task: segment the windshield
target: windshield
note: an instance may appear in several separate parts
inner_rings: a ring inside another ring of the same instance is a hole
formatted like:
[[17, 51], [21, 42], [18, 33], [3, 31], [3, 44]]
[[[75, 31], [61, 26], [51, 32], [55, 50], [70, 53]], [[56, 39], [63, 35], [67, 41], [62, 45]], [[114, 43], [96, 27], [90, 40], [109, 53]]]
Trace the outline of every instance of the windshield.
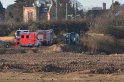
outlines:
[[20, 36], [20, 31], [17, 31], [16, 34], [16, 36]]
[[76, 37], [76, 34], [75, 33], [71, 33], [71, 40], [75, 41]]
[[16, 32], [16, 36], [19, 37], [21, 35], [19, 34], [25, 33], [30, 31], [25, 30], [27, 31], [18, 31]]

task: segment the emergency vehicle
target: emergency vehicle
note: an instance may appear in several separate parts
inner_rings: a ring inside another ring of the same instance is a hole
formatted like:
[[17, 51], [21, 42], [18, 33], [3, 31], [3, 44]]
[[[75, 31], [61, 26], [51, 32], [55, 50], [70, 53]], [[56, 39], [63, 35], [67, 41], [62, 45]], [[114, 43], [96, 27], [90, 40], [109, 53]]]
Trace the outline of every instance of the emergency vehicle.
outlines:
[[15, 37], [18, 38], [20, 37], [20, 34], [29, 32], [29, 30], [22, 30], [20, 29], [15, 32]]
[[65, 45], [66, 44], [72, 45], [79, 44], [79, 42], [80, 38], [78, 33], [72, 32], [70, 33], [68, 33], [64, 34], [65, 41]]
[[27, 30], [17, 30], [15, 34], [17, 35], [15, 35], [16, 37], [16, 46], [29, 47], [47, 46], [51, 45], [53, 40], [53, 31], [51, 30], [38, 30], [35, 32], [31, 32]]
[[23, 33], [29, 33], [29, 30], [21, 30], [19, 27], [19, 31], [18, 29], [15, 33], [16, 42], [16, 46], [18, 46], [20, 43], [20, 35]]
[[20, 40], [19, 45], [25, 47], [35, 47], [33, 46], [37, 47], [42, 45], [41, 44], [38, 39], [37, 37], [37, 33], [35, 32], [28, 32], [26, 33], [22, 33], [20, 36]]
[[49, 29], [51, 30], [37, 30], [38, 36], [37, 36], [39, 41], [40, 41], [42, 45], [47, 46], [48, 45], [52, 45], [53, 41], [53, 30]]

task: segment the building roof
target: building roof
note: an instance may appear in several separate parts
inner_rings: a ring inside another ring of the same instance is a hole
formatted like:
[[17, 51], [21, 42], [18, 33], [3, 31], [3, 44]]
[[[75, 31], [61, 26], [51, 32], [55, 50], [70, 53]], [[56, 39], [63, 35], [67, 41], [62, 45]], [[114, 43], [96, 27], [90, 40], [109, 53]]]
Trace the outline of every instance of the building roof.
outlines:
[[102, 10], [102, 7], [93, 7], [92, 10]]

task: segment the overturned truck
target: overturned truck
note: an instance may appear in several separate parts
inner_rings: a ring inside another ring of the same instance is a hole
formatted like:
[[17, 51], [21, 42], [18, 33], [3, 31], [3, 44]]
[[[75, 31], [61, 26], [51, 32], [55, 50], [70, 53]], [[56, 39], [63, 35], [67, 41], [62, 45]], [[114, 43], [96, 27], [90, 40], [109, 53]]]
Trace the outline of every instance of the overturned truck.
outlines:
[[68, 33], [64, 34], [65, 44], [74, 45], [79, 44], [80, 38], [78, 33], [72, 32], [70, 33]]

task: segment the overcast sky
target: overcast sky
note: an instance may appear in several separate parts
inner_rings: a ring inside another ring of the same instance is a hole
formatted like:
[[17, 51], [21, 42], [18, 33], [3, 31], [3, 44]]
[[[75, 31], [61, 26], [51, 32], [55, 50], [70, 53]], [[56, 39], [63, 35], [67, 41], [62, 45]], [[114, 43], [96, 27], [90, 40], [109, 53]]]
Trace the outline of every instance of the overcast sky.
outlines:
[[[102, 3], [105, 2], [107, 3], [107, 8], [109, 8], [112, 2], [112, 0], [77, 0], [81, 2], [85, 9], [89, 9], [93, 7], [102, 7]], [[5, 8], [9, 5], [13, 3], [14, 3], [15, 0], [0, 0], [3, 4], [3, 5]], [[124, 4], [124, 0], [115, 0], [118, 1], [122, 4]]]

